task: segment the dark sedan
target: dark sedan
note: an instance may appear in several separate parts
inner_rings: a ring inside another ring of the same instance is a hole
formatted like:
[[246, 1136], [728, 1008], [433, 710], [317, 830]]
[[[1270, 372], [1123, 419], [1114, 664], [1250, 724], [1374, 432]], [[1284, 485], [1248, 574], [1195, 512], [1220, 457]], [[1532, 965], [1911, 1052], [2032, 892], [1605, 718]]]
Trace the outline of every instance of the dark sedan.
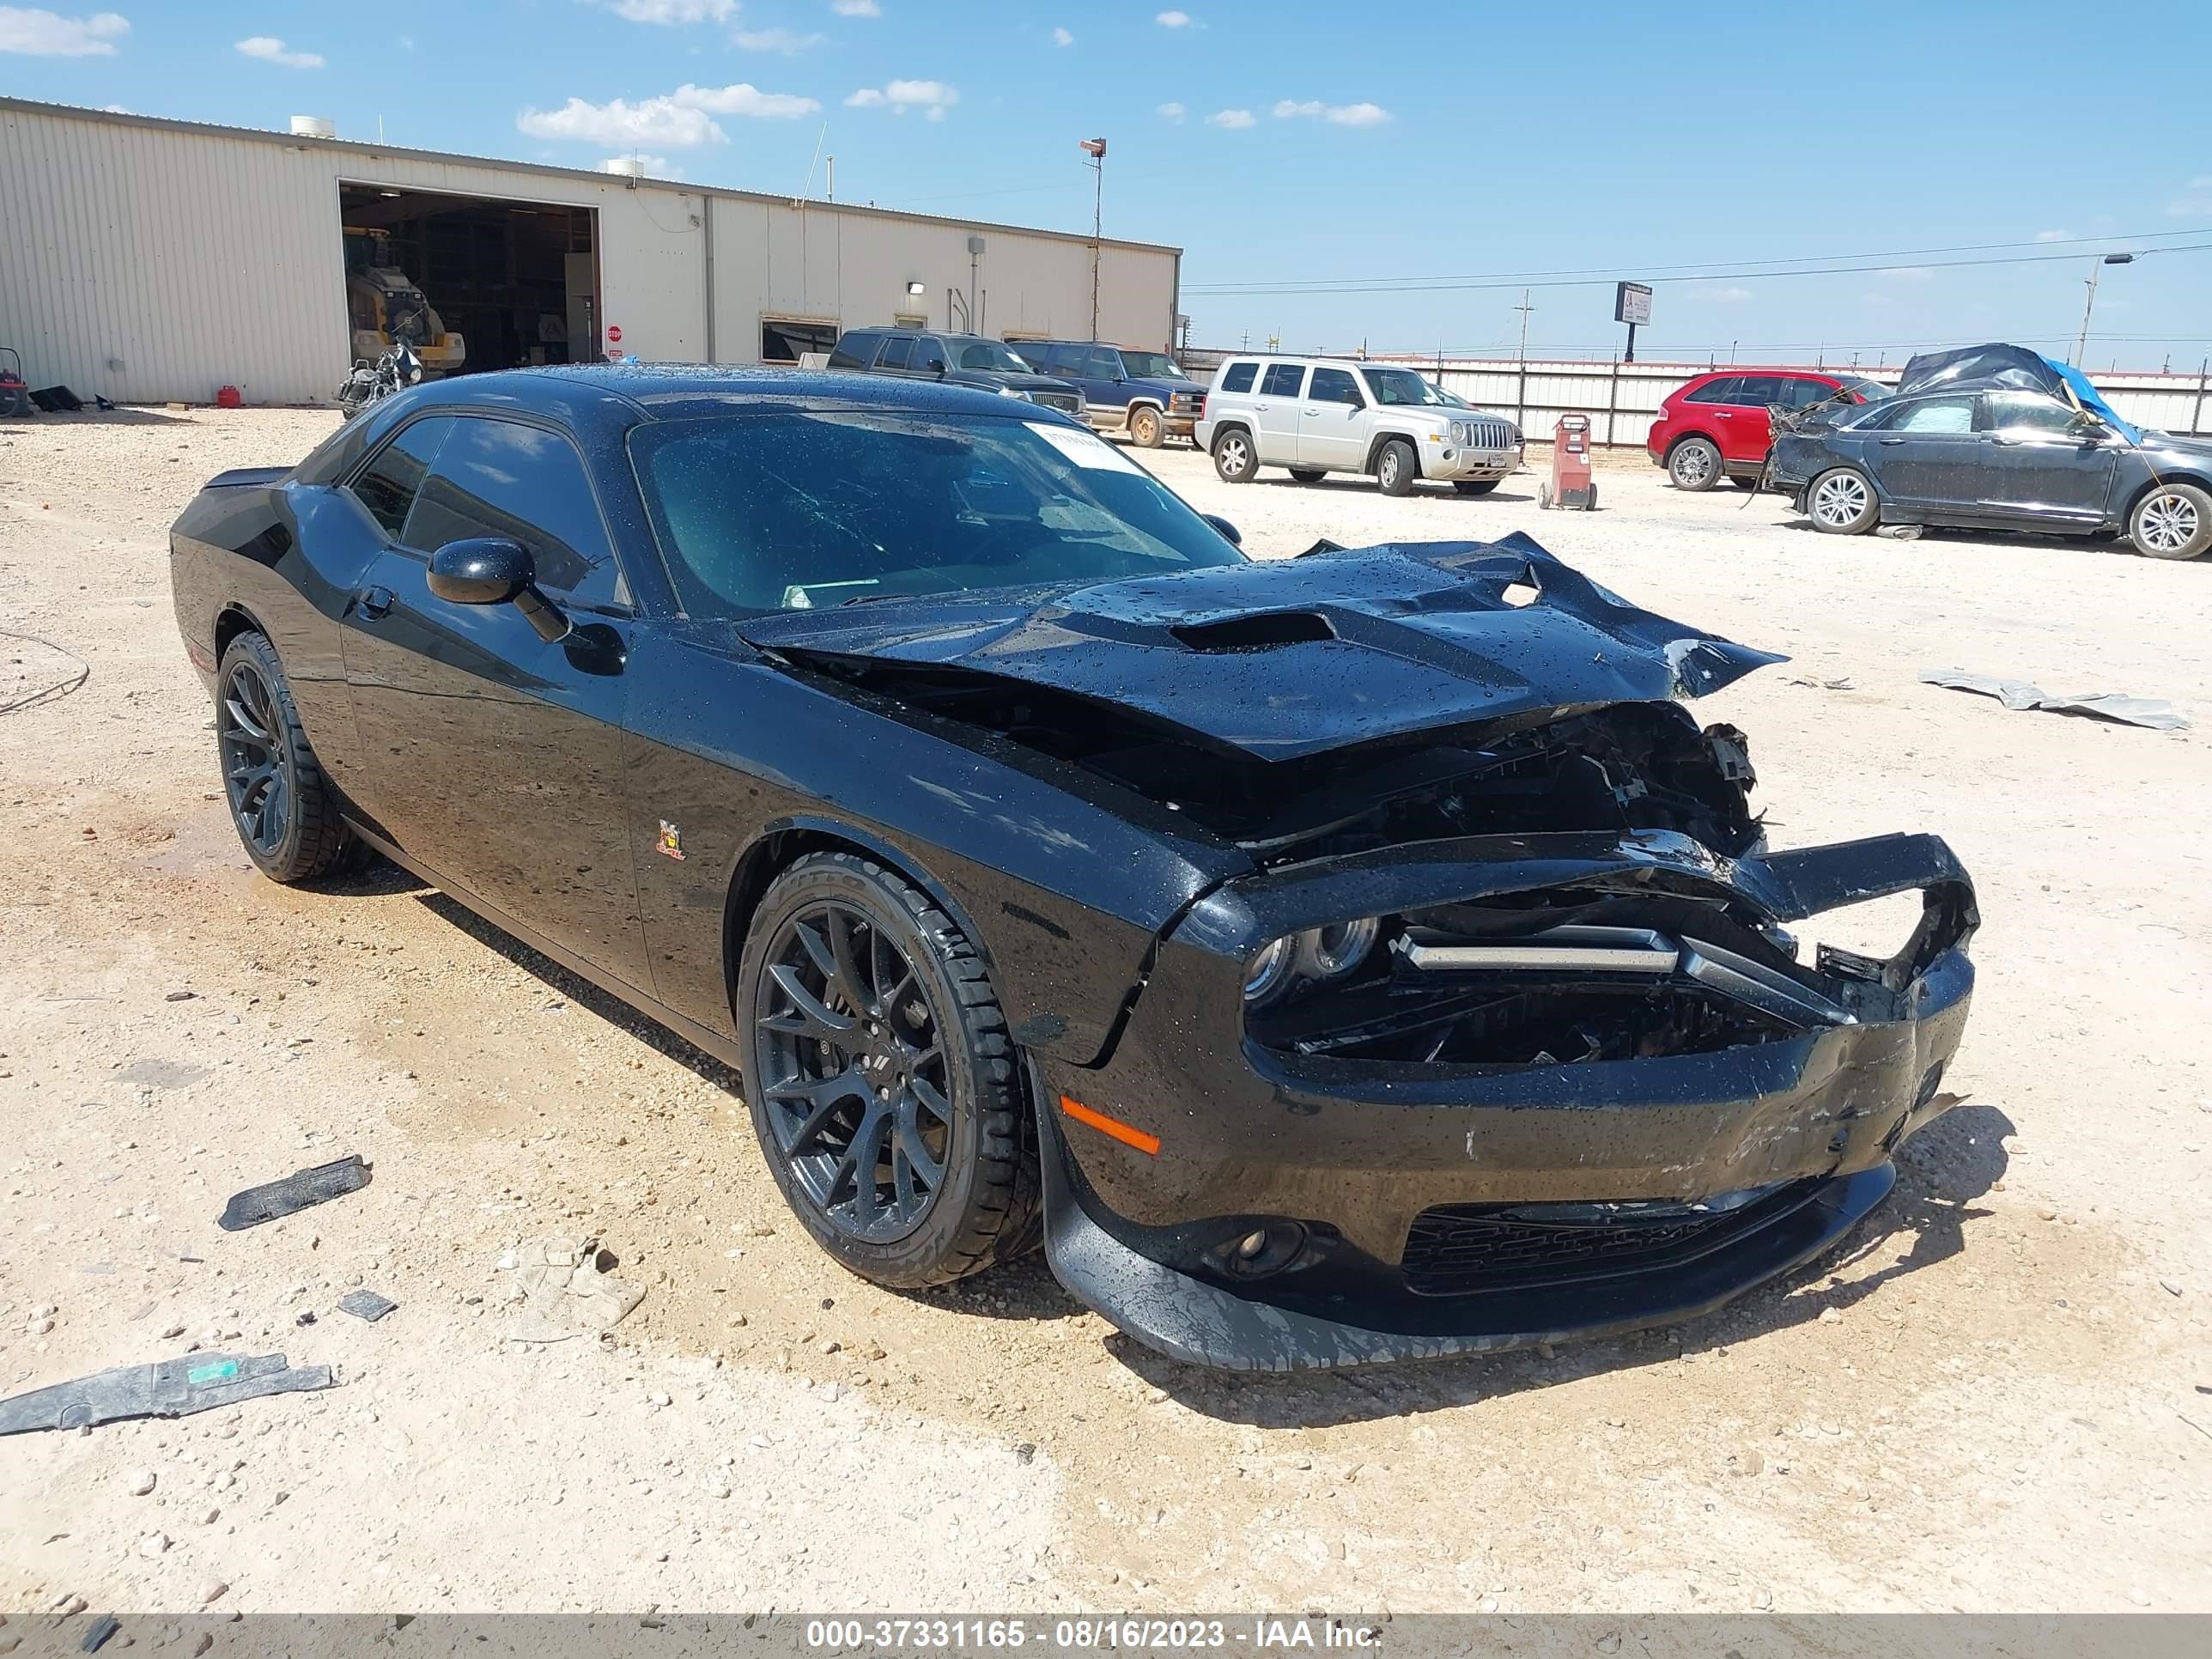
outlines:
[[[1636, 609], [1516, 536], [1498, 543], [1334, 549], [1264, 563], [1074, 421], [992, 394], [848, 375], [608, 367], [475, 375], [408, 391], [355, 419], [297, 466], [228, 473], [210, 482], [172, 533], [176, 610], [188, 653], [214, 690], [221, 775], [246, 852], [278, 881], [312, 881], [373, 848], [739, 1069], [759, 1145], [797, 1217], [848, 1268], [890, 1287], [942, 1284], [1042, 1244], [1068, 1289], [1144, 1342], [1206, 1364], [1286, 1370], [1481, 1351], [1674, 1320], [1712, 1306], [1827, 1249], [1891, 1188], [1897, 1145], [1938, 1114], [1971, 993], [1972, 886], [1942, 842], [1915, 835], [1771, 853], [1746, 802], [1754, 778], [1741, 732], [1695, 721], [1682, 703], [1778, 659]], [[1907, 890], [1923, 895], [1917, 927], [1886, 960], [1823, 947], [1807, 962], [1785, 928], [1819, 912]]]
[[2148, 557], [2189, 560], [2212, 550], [2212, 441], [2142, 430], [2120, 418], [2075, 369], [2019, 347], [1992, 345], [1914, 358], [1895, 397], [1858, 408], [1818, 411], [1778, 432], [1769, 479], [1822, 532], [1854, 535], [1887, 523], [2127, 538]]

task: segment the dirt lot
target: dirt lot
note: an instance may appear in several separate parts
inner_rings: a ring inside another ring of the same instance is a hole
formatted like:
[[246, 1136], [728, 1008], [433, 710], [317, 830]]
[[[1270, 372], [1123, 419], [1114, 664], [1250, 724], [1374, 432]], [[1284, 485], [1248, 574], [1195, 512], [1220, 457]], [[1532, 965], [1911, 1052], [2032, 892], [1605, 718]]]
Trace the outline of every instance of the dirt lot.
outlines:
[[[1600, 514], [1539, 514], [1532, 472], [1487, 500], [1380, 498], [1367, 484], [1224, 486], [1188, 451], [1152, 458], [1159, 474], [1273, 556], [1314, 541], [1482, 538], [1519, 526], [1638, 602], [1794, 657], [1708, 701], [1749, 733], [1778, 845], [1908, 828], [1946, 834], [1978, 878], [1984, 915], [1978, 1008], [1950, 1085], [1972, 1098], [1908, 1148], [1899, 1194], [1838, 1258], [1707, 1320], [1633, 1340], [1383, 1374], [1243, 1382], [1178, 1368], [1125, 1344], [1030, 1263], [953, 1293], [901, 1297], [841, 1275], [783, 1216], [725, 1071], [389, 869], [323, 892], [286, 891], [250, 872], [220, 807], [206, 701], [175, 637], [164, 560], [166, 525], [219, 467], [294, 460], [335, 418], [318, 412], [129, 413], [0, 428], [0, 628], [41, 635], [91, 667], [76, 693], [0, 715], [0, 1152], [12, 1249], [0, 1258], [0, 1394], [203, 1346], [337, 1365], [343, 1386], [184, 1419], [0, 1440], [0, 1609], [100, 1607], [294, 1609], [883, 1608], [2208, 1609], [2212, 1598], [2212, 1078], [2202, 1047], [2212, 945], [2206, 731], [2167, 735], [2025, 712], [1915, 682], [1936, 664], [2170, 699], [2212, 720], [2212, 568], [2163, 566], [2105, 550], [1961, 537], [1838, 542], [1791, 525], [1772, 498], [1672, 494], [1637, 456], [1606, 468]], [[521, 1239], [595, 1234], [649, 1293], [611, 1342], [511, 1346], [498, 1257]], [[374, 1185], [301, 1217], [231, 1236], [213, 1224], [231, 1191], [352, 1151], [374, 1161]], [[71, 657], [14, 637], [0, 642], [0, 704], [74, 674]], [[338, 1294], [367, 1283], [401, 1304], [374, 1326], [333, 1312]]]

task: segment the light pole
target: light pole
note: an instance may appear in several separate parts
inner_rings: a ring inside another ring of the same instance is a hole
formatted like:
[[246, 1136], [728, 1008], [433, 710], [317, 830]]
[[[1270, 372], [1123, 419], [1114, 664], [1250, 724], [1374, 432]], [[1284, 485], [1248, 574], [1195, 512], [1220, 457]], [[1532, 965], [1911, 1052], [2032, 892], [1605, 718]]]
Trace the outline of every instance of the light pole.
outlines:
[[1101, 137], [1080, 141], [1079, 147], [1089, 158], [1085, 164], [1093, 169], [1095, 176], [1094, 199], [1093, 277], [1091, 304], [1091, 337], [1095, 342], [1098, 337], [1098, 322], [1101, 258], [1103, 252], [1103, 167], [1108, 142]]
[[2087, 294], [2083, 319], [2075, 356], [2075, 366], [2081, 367], [2086, 353], [2086, 343], [2094, 305], [2101, 269], [2106, 265], [2121, 265], [2132, 263], [2137, 256], [2133, 252], [2109, 253], [2093, 262], [2091, 274], [2086, 281]]

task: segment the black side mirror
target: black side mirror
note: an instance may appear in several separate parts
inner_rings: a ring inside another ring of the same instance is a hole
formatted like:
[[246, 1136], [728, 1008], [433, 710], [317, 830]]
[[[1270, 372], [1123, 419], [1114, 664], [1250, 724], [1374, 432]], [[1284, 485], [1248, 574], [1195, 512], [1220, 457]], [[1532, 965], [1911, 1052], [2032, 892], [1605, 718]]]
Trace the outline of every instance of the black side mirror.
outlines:
[[1223, 538], [1232, 544], [1241, 547], [1241, 533], [1233, 523], [1223, 517], [1214, 514], [1206, 514], [1200, 515], [1207, 524], [1215, 529]]
[[514, 603], [541, 638], [550, 642], [563, 638], [570, 628], [565, 614], [535, 586], [534, 561], [526, 548], [506, 538], [471, 538], [447, 544], [433, 554], [428, 568], [428, 586], [434, 595], [453, 604], [484, 605]]

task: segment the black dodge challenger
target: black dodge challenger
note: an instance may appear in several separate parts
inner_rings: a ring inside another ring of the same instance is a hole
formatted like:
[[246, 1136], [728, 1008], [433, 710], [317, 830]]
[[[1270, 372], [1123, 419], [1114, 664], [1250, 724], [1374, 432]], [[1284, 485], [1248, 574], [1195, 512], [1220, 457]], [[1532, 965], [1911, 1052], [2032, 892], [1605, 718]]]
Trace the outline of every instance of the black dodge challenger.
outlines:
[[[1778, 659], [1636, 609], [1526, 540], [1338, 549], [1265, 563], [1076, 422], [1015, 398], [841, 374], [610, 367], [475, 375], [407, 391], [356, 417], [299, 465], [214, 478], [173, 530], [174, 600], [187, 651], [212, 688], [228, 805], [252, 859], [278, 881], [310, 881], [375, 850], [739, 1069], [759, 1145], [793, 1211], [842, 1264], [890, 1287], [944, 1283], [1042, 1244], [1066, 1286], [1133, 1336], [1179, 1358], [1237, 1369], [1341, 1366], [1482, 1351], [1677, 1321], [1821, 1253], [1887, 1194], [1899, 1143], [1936, 1115], [1972, 992], [1972, 887], [1942, 842], [1915, 834], [1771, 853], [1746, 803], [1754, 776], [1741, 732], [1694, 721], [1683, 703]], [[1887, 960], [1823, 946], [1808, 963], [1786, 927], [1831, 908], [1915, 890], [1923, 901], [1912, 935]]]

